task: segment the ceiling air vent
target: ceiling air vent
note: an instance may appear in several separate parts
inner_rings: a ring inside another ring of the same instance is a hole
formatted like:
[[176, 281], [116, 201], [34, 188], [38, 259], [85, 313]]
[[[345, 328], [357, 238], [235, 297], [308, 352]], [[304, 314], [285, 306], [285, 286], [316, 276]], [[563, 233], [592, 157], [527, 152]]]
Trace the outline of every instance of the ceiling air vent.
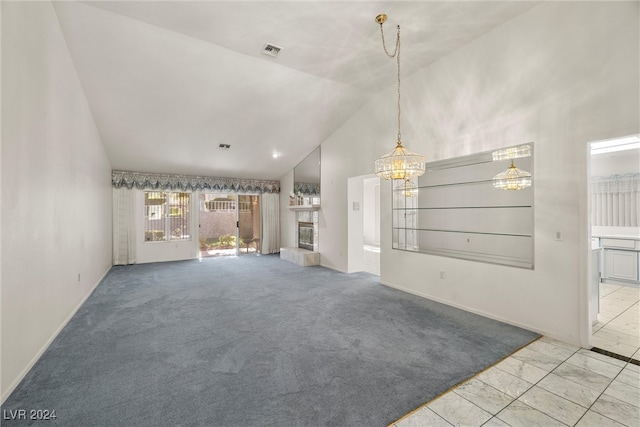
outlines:
[[278, 57], [279, 54], [282, 49], [283, 48], [268, 43], [266, 44], [265, 44], [261, 51], [261, 53], [275, 58]]
[[219, 149], [223, 150], [227, 150], [230, 149], [230, 144], [219, 144]]

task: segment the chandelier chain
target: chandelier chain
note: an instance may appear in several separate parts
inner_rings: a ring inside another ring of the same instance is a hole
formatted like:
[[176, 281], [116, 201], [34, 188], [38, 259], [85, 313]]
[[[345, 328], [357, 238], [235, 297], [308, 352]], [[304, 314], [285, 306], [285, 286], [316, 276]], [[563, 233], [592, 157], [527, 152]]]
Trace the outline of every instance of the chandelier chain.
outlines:
[[397, 118], [397, 130], [398, 128], [397, 137], [398, 143], [402, 142], [401, 141], [401, 90], [400, 67], [400, 26], [397, 24], [396, 42], [394, 51], [391, 55], [388, 50], [386, 46], [384, 35], [383, 26], [381, 22], [380, 26], [383, 48], [386, 55], [390, 58], [396, 58], [397, 68], [397, 109], [398, 113]]
[[[383, 48], [387, 57], [396, 59], [397, 67], [397, 143], [393, 150], [377, 159], [375, 162], [375, 172], [377, 176], [387, 180], [404, 180], [405, 191], [410, 184], [411, 179], [421, 176], [425, 173], [426, 165], [424, 156], [410, 151], [402, 145], [401, 138], [401, 78], [400, 55], [401, 46], [400, 31], [400, 25], [397, 26], [397, 30], [395, 44], [395, 49], [392, 53], [387, 49], [383, 25], [387, 19], [387, 14], [380, 14], [374, 19], [380, 26]], [[404, 191], [405, 197], [412, 197], [414, 192]]]

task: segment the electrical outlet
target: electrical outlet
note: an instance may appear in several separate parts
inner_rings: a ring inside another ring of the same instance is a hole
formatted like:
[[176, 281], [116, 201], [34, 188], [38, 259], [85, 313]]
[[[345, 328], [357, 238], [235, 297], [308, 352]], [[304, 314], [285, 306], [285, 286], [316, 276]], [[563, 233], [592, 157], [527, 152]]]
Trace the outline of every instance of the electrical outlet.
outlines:
[[560, 230], [557, 230], [555, 233], [555, 240], [557, 241], [561, 241], [563, 240], [562, 233]]
[[80, 282], [81, 280], [81, 275], [79, 272], [77, 275], [77, 281]]
[[446, 272], [444, 271], [440, 271], [440, 279], [445, 279]]

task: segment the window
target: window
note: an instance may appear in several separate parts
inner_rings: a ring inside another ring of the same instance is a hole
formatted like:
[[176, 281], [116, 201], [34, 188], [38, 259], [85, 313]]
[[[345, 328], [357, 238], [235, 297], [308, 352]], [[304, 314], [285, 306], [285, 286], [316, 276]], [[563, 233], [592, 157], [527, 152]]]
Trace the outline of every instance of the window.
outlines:
[[144, 213], [145, 219], [145, 242], [176, 240], [190, 240], [190, 193], [182, 192], [145, 191], [145, 209]]

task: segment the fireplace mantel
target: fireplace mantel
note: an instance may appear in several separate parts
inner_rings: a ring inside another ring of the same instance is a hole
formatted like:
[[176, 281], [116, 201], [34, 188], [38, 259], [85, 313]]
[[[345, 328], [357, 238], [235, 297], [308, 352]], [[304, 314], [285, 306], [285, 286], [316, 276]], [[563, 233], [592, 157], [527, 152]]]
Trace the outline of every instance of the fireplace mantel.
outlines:
[[320, 205], [291, 205], [290, 204], [289, 209], [293, 211], [317, 211], [320, 209]]

